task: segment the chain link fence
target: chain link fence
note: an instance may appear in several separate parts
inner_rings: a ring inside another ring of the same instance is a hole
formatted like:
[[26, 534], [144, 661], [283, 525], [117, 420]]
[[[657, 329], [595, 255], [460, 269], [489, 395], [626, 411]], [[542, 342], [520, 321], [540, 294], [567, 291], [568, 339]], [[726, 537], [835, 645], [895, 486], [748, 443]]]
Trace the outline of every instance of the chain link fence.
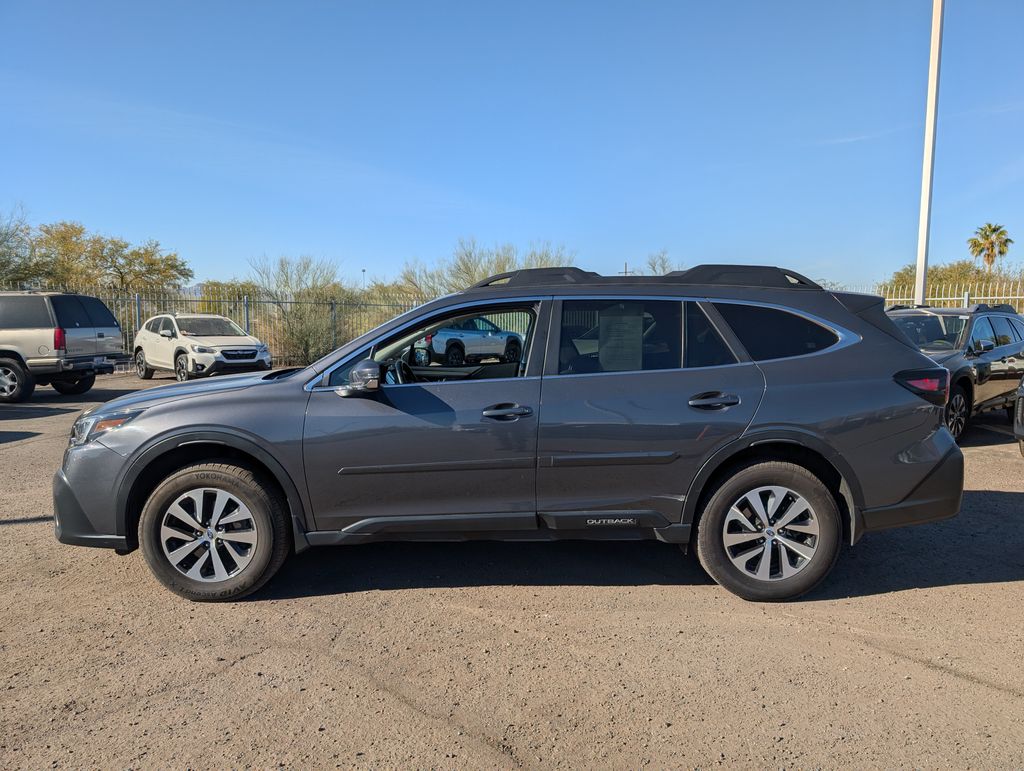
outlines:
[[[276, 365], [301, 365], [314, 361], [344, 343], [433, 298], [408, 294], [351, 291], [343, 296], [296, 299], [267, 299], [234, 294], [219, 294], [198, 289], [182, 290], [173, 289], [121, 292], [105, 287], [75, 286], [58, 289], [99, 297], [120, 320], [126, 352], [132, 350], [136, 331], [152, 316], [163, 313], [210, 313], [226, 316], [270, 347]], [[927, 304], [937, 307], [954, 307], [980, 303], [996, 304], [1007, 303], [1018, 309], [1024, 308], [1024, 281], [929, 286]], [[913, 286], [878, 284], [870, 286], [850, 286], [843, 289], [882, 295], [888, 304], [913, 304]]]

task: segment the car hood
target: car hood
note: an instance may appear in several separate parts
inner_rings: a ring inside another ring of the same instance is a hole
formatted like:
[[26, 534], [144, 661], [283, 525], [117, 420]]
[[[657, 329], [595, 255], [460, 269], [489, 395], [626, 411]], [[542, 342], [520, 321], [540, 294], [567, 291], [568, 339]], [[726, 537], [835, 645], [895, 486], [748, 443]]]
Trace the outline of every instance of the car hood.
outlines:
[[207, 336], [185, 335], [184, 339], [194, 344], [211, 347], [247, 347], [252, 348], [261, 345], [260, 341], [254, 336]]
[[105, 414], [136, 409], [142, 409], [183, 399], [227, 391], [243, 389], [270, 382], [266, 380], [267, 373], [261, 372], [216, 377], [182, 383], [175, 383], [139, 391], [116, 398], [87, 411], [82, 414]]

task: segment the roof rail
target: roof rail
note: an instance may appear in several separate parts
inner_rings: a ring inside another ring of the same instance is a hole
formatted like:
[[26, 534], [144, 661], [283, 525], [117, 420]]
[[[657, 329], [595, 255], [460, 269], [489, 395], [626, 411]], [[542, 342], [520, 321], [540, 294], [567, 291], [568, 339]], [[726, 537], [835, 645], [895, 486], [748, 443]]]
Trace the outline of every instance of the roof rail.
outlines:
[[793, 289], [822, 290], [821, 286], [802, 275], [792, 271], [769, 266], [719, 265], [701, 265], [682, 271], [674, 271], [662, 276], [604, 276], [574, 267], [559, 267], [524, 269], [497, 274], [475, 284], [469, 289], [475, 289], [499, 286], [519, 286], [572, 284], [657, 283], [760, 287]]
[[892, 311], [912, 309], [923, 308], [931, 308], [932, 306], [928, 304], [895, 304], [886, 308], [886, 312]]
[[597, 273], [587, 271], [574, 267], [552, 267], [543, 268], [522, 269], [503, 273], [492, 276], [471, 286], [470, 289], [483, 288], [498, 285], [506, 286], [511, 285], [517, 286], [543, 284], [564, 284], [586, 283], [590, 280], [601, 278]]

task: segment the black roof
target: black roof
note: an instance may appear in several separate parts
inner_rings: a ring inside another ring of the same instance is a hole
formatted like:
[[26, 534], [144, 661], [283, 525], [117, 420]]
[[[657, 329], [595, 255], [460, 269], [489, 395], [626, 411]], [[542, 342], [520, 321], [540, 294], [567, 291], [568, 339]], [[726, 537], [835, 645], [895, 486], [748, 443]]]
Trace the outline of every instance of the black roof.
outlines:
[[674, 271], [662, 276], [604, 276], [574, 267], [563, 267], [524, 269], [495, 275], [470, 287], [467, 291], [503, 287], [555, 287], [596, 285], [603, 286], [632, 285], [642, 284], [753, 287], [802, 290], [823, 290], [818, 284], [796, 272], [772, 266], [724, 265], [700, 265], [683, 271]]

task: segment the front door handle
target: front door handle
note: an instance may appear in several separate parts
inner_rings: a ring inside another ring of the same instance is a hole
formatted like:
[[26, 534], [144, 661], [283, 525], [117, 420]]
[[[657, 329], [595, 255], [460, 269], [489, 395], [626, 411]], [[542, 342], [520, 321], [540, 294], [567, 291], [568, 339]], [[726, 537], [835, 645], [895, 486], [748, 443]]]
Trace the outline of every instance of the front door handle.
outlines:
[[689, 406], [699, 409], [710, 410], [718, 410], [739, 405], [741, 400], [737, 395], [718, 392], [705, 392], [693, 396], [688, 402]]
[[105, 338], [105, 334], [101, 332], [100, 332], [96, 335], [98, 339], [102, 339]]
[[498, 404], [487, 408], [482, 411], [482, 416], [485, 418], [504, 421], [514, 421], [521, 417], [531, 416], [533, 412], [531, 408], [514, 404]]

